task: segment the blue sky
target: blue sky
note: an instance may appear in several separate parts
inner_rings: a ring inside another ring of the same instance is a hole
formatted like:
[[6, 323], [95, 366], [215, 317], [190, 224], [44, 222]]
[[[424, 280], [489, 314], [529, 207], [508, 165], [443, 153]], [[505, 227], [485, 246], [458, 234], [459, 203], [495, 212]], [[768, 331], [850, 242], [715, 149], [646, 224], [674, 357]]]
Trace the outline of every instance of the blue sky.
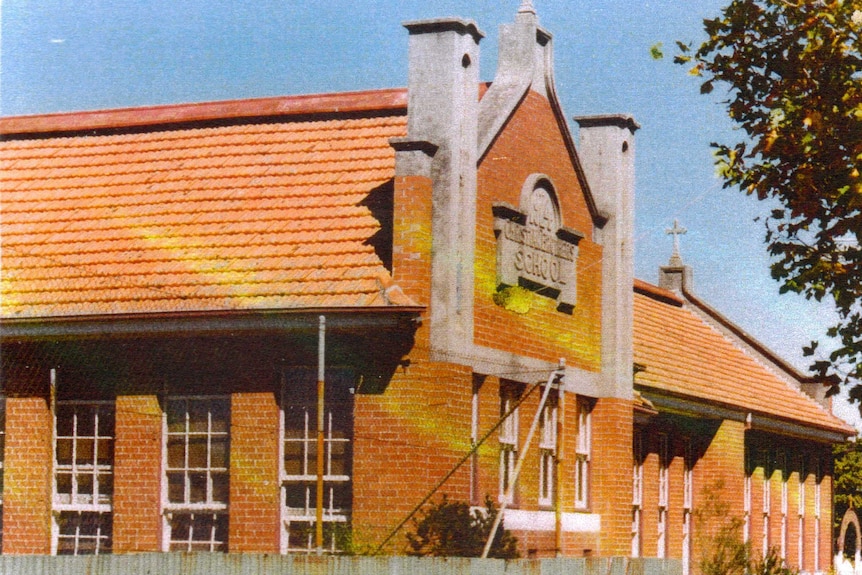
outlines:
[[[498, 24], [511, 21], [521, 0], [431, 0], [302, 2], [287, 0], [113, 0], [4, 0], [0, 14], [0, 115], [13, 115], [404, 86], [406, 82], [407, 35], [402, 21], [452, 15], [475, 20], [485, 34], [480, 63], [482, 80], [494, 78]], [[831, 317], [829, 308], [791, 295], [778, 296], [778, 284], [770, 279], [761, 223], [753, 221], [769, 209], [735, 190], [723, 190], [715, 174], [709, 142], [733, 138], [732, 127], [719, 103], [720, 89], [708, 97], [698, 95], [699, 82], [671, 62], [675, 40], [701, 41], [701, 19], [718, 15], [722, 0], [533, 0], [542, 25], [554, 35], [557, 90], [567, 116], [606, 113], [631, 113], [643, 127], [637, 134], [636, 276], [655, 283], [658, 269], [670, 256], [673, 241], [665, 233], [676, 218], [689, 232], [680, 240], [683, 260], [694, 269], [695, 292], [737, 324], [795, 364], [804, 368], [800, 348], [821, 335]], [[650, 47], [661, 41], [666, 57], [658, 62], [650, 57]], [[835, 410], [849, 419], [857, 409]]]

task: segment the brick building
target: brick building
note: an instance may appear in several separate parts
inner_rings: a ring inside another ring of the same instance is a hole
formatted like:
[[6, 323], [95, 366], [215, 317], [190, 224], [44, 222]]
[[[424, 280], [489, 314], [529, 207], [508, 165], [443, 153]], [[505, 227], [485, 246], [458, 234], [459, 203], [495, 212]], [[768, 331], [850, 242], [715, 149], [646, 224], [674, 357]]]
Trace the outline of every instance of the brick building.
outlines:
[[[807, 571], [825, 570], [831, 549], [830, 445], [854, 432], [831, 415], [817, 383], [806, 380], [689, 292], [690, 270], [675, 260], [662, 271], [660, 287], [633, 280], [634, 119], [626, 116], [580, 117], [577, 149], [554, 89], [551, 38], [526, 2], [512, 23], [501, 27], [497, 76], [490, 85], [478, 82], [480, 30], [470, 21], [446, 19], [406, 23], [410, 41], [408, 89], [276, 98], [0, 119], [3, 217], [2, 339], [3, 443], [2, 552], [12, 554], [164, 551], [297, 552], [313, 548], [317, 525], [318, 379], [324, 379], [322, 524], [327, 548], [374, 548], [454, 468], [439, 493], [480, 505], [487, 494], [506, 505], [505, 526], [517, 533], [523, 554], [672, 556], [694, 565], [699, 542], [718, 522], [695, 523], [700, 503], [722, 495], [756, 549], [772, 545]], [[404, 550], [401, 532], [383, 547], [389, 553]], [[538, 437], [525, 447], [532, 426]]]

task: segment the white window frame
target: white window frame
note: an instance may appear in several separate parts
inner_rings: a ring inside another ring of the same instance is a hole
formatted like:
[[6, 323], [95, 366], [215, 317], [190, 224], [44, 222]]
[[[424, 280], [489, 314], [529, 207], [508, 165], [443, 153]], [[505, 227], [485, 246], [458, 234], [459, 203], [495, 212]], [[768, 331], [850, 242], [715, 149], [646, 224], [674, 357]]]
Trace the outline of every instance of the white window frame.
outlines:
[[665, 558], [667, 555], [667, 518], [668, 514], [666, 508], [659, 508], [657, 520], [657, 538], [656, 542], [657, 546], [656, 555], [657, 558]]
[[[109, 435], [102, 435], [100, 428], [100, 411], [107, 409], [111, 411], [111, 420], [115, 419], [115, 402], [111, 400], [62, 400], [56, 401], [53, 419], [52, 496], [52, 526], [51, 553], [55, 555], [59, 553], [76, 555], [85, 553], [100, 554], [110, 553], [112, 545], [112, 503], [114, 463], [113, 445], [115, 440], [115, 429], [111, 429]], [[71, 435], [59, 435], [58, 424], [58, 411], [72, 409]], [[87, 416], [92, 416], [92, 435], [79, 434], [80, 409], [88, 411]], [[68, 443], [69, 463], [60, 463], [58, 454], [60, 442]], [[92, 453], [85, 461], [78, 456], [78, 450], [90, 442]], [[60, 475], [68, 476], [70, 493], [59, 492]], [[92, 482], [89, 493], [84, 493], [79, 481], [88, 476]], [[100, 454], [106, 443], [109, 454], [109, 463], [100, 463]], [[95, 531], [82, 530], [82, 523], [94, 521]], [[73, 532], [60, 533], [67, 524], [73, 528]], [[71, 543], [71, 548], [61, 547], [61, 541]], [[81, 546], [85, 541], [93, 544], [92, 548]], [[103, 492], [109, 481], [111, 486], [107, 493]]]
[[821, 524], [821, 483], [822, 479], [820, 457], [815, 457], [813, 468], [814, 478], [814, 530], [815, 534], [814, 541], [814, 569], [815, 573], [820, 572], [821, 568], [820, 563], [820, 546]]
[[507, 498], [510, 482], [513, 477], [518, 455], [519, 423], [519, 406], [515, 407], [517, 400], [515, 394], [504, 391], [505, 395], [501, 396], [501, 417], [508, 415], [502, 422], [499, 429], [499, 445], [500, 449], [499, 472], [499, 502], [510, 506], [514, 504], [515, 494], [514, 489], [511, 497]]
[[797, 558], [797, 568], [801, 570], [804, 564], [804, 560], [805, 534], [804, 536], [806, 496], [805, 490], [806, 478], [806, 460], [805, 455], [800, 455], [798, 461], [799, 465], [798, 478], [798, 496], [797, 507], [798, 521], [797, 544], [798, 557]]
[[[317, 440], [317, 422], [316, 375], [307, 369], [285, 370], [282, 382], [282, 399], [280, 413], [280, 456], [279, 460], [281, 512], [281, 553], [309, 553], [316, 552], [314, 537], [316, 521], [316, 497], [315, 493], [317, 478], [316, 460]], [[337, 526], [349, 526], [352, 508], [335, 507], [335, 489], [342, 486], [352, 490], [352, 461], [346, 461], [347, 473], [333, 473], [333, 447], [339, 446], [346, 458], [352, 459], [353, 425], [347, 430], [334, 429], [334, 416], [331, 402], [325, 402], [324, 431], [324, 495], [323, 518], [325, 552], [336, 553], [341, 551], [338, 538], [333, 529]], [[300, 436], [288, 437], [285, 410], [287, 404], [302, 411], [303, 428], [299, 430]], [[300, 447], [301, 473], [288, 473], [285, 467], [287, 444], [295, 444]], [[288, 507], [287, 488], [297, 486], [305, 488], [303, 507]], [[334, 386], [347, 386], [348, 373], [343, 370], [334, 373], [327, 373], [328, 398]], [[307, 397], [305, 403], [298, 402], [296, 397], [290, 395], [290, 385], [312, 386], [314, 398]], [[291, 538], [291, 527], [294, 522], [305, 532], [302, 540], [297, 542], [295, 537]], [[353, 387], [339, 391], [353, 396]], [[296, 377], [296, 382], [287, 380]]]
[[684, 460], [683, 485], [684, 492], [683, 503], [683, 509], [687, 512], [691, 512], [693, 508], [693, 455], [691, 441], [686, 441], [685, 445]]
[[469, 494], [471, 505], [476, 506], [480, 505], [479, 482], [479, 465], [478, 450], [475, 449], [478, 441], [479, 429], [480, 385], [474, 378], [471, 400], [471, 422], [470, 441], [471, 449], [474, 449], [470, 459], [470, 492]]
[[[163, 479], [162, 499], [163, 521], [163, 551], [228, 551], [230, 455], [231, 395], [166, 395], [163, 413], [162, 475]], [[184, 467], [169, 467], [169, 448], [171, 437], [183, 436], [187, 446], [193, 437], [199, 439], [203, 438], [206, 442], [207, 462], [205, 467], [190, 467], [189, 462], [189, 449], [184, 449]], [[190, 431], [189, 424], [190, 402], [210, 403], [207, 409], [207, 431]], [[185, 430], [178, 432], [169, 430], [169, 412], [171, 402], [186, 402], [185, 415]], [[191, 474], [205, 475], [206, 502], [191, 502]], [[171, 473], [181, 473], [183, 478], [183, 502], [170, 502], [169, 477]], [[213, 429], [214, 420], [212, 407], [215, 402], [224, 402], [226, 406], [226, 418], [223, 432]], [[226, 467], [212, 466], [212, 446], [214, 441], [224, 439]], [[174, 536], [172, 521], [179, 516], [187, 516], [190, 524], [187, 538], [180, 539]], [[226, 480], [224, 501], [216, 499], [214, 479], [215, 475], [223, 475]], [[209, 532], [205, 539], [196, 537], [202, 533], [199, 522], [197, 530], [193, 525], [203, 517], [204, 533]]]
[[772, 467], [768, 450], [762, 450], [763, 485], [762, 509], [763, 519], [762, 546], [762, 553], [765, 558], [770, 548], [770, 529], [771, 507], [771, 499]]
[[556, 473], [557, 427], [558, 409], [556, 404], [550, 404], [550, 398], [544, 408], [540, 420], [539, 463], [539, 492], [538, 505], [544, 507], [553, 507], [556, 488]]
[[586, 398], [577, 397], [577, 419], [578, 423], [575, 460], [575, 507], [579, 510], [585, 510], [589, 509], [590, 493], [590, 471], [592, 427], [591, 420], [592, 405]]
[[743, 543], [750, 543], [751, 539], [751, 523], [752, 501], [752, 476], [754, 467], [752, 459], [752, 450], [746, 445], [744, 458], [745, 457], [743, 505]]
[[776, 460], [781, 476], [781, 527], [780, 556], [783, 560], [787, 560], [788, 534], [788, 515], [789, 505], [788, 476], [786, 455], [783, 449], [777, 452], [776, 456]]
[[637, 431], [634, 436], [633, 448], [632, 511], [632, 544], [631, 551], [632, 557], [640, 557], [642, 544], [641, 540], [643, 493], [643, 475], [644, 471], [643, 462], [643, 432]]
[[694, 465], [693, 450], [691, 440], [687, 439], [685, 443], [684, 452], [683, 491], [683, 530], [682, 553], [682, 569], [683, 575], [689, 575], [690, 569], [692, 545], [691, 538], [693, 503], [693, 494], [694, 484], [693, 469]]
[[667, 434], [662, 433], [658, 434], [659, 446], [658, 450], [659, 466], [658, 487], [659, 491], [657, 533], [657, 558], [663, 558], [667, 556], [667, 521], [669, 502], [669, 472], [670, 458], [669, 443]]

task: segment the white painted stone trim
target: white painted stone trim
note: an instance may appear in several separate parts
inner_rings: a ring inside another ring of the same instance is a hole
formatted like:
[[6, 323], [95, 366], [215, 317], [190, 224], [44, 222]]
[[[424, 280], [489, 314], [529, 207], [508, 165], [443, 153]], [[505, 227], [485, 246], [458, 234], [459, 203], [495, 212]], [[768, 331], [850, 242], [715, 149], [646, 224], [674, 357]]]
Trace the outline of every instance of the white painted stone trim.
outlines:
[[[551, 511], [530, 511], [514, 509], [506, 509], [504, 517], [504, 524], [506, 529], [516, 531], [530, 531], [551, 532], [555, 530], [555, 513]], [[601, 525], [601, 515], [590, 513], [562, 513], [562, 531], [568, 533], [599, 533]]]

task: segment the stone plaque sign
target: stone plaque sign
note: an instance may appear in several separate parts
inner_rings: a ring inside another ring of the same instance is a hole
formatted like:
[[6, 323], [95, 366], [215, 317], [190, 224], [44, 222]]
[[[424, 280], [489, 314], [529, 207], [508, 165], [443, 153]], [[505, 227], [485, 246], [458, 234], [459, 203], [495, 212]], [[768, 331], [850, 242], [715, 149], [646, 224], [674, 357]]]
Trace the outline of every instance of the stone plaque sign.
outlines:
[[534, 178], [534, 183], [525, 187], [521, 195], [521, 207], [517, 209], [503, 203], [494, 205], [495, 234], [497, 238], [497, 282], [500, 287], [520, 286], [558, 301], [562, 308], [574, 308], [576, 301], [577, 245], [583, 235], [562, 226], [558, 203], [549, 180], [542, 178]]

